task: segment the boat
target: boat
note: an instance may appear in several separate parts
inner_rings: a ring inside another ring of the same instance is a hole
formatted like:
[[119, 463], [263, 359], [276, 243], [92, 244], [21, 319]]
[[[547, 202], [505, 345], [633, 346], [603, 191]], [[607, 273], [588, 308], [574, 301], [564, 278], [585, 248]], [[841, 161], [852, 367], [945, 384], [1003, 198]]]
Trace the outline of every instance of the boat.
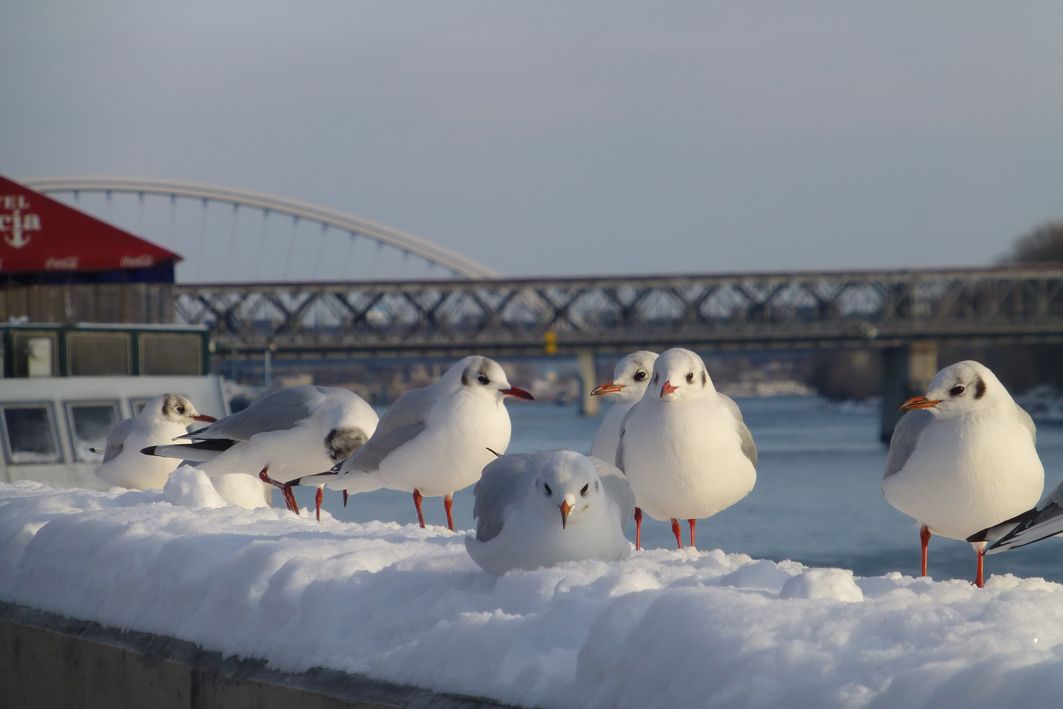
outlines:
[[0, 324], [0, 438], [4, 452], [0, 460], [0, 482], [32, 480], [58, 487], [77, 487], [103, 490], [109, 487], [93, 474], [102, 457], [91, 449], [102, 450], [107, 433], [119, 420], [136, 415], [152, 397], [170, 392], [186, 395], [200, 412], [221, 418], [230, 412], [220, 377], [209, 374], [209, 340], [207, 328], [171, 325], [111, 324], [49, 324], [24, 322]]

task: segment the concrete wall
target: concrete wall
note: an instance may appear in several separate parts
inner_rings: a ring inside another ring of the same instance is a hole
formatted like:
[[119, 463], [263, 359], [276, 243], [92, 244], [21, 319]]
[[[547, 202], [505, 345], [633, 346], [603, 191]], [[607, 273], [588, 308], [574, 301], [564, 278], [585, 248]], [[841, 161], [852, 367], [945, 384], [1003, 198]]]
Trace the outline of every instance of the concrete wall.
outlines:
[[118, 631], [89, 622], [76, 620], [15, 605], [0, 603], [0, 703], [3, 707], [72, 708], [150, 707], [154, 709], [283, 707], [295, 709], [329, 709], [345, 707], [437, 707], [457, 709], [498, 705], [485, 700], [433, 693], [411, 687], [379, 682], [340, 672], [319, 670], [296, 674], [268, 670], [261, 660], [224, 659], [219, 653], [205, 651], [188, 642], [143, 633]]

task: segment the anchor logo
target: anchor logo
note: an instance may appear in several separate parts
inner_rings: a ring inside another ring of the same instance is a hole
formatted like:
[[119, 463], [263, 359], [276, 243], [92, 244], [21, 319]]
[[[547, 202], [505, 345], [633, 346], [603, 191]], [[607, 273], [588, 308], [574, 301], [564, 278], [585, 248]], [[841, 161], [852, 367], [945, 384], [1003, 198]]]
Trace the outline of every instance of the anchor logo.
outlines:
[[10, 218], [12, 227], [12, 233], [4, 238], [5, 243], [17, 249], [22, 248], [30, 242], [30, 237], [25, 235], [22, 228], [22, 221], [20, 212], [16, 209]]
[[24, 214], [23, 210], [29, 207], [28, 201], [22, 196], [6, 195], [0, 195], [0, 208], [6, 208], [12, 210], [7, 214], [0, 213], [0, 233], [4, 234], [3, 241], [12, 248], [20, 249], [29, 244], [32, 236], [31, 232], [41, 230], [40, 216], [32, 213]]

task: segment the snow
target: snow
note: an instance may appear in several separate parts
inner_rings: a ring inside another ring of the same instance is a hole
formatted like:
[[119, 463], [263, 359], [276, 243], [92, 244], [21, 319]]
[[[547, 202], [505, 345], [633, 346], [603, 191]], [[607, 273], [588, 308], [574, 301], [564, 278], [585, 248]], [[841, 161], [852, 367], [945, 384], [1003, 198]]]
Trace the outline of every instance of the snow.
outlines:
[[342, 523], [325, 514], [321, 523], [280, 510], [222, 506], [201, 472], [185, 468], [162, 491], [110, 492], [59, 490], [28, 482], [0, 486], [0, 599], [122, 628], [171, 635], [226, 654], [266, 658], [275, 668], [296, 671], [322, 666], [442, 691], [485, 696], [512, 703], [553, 707], [685, 705], [716, 707], [903, 707], [1056, 705], [1063, 690], [1063, 585], [993, 574], [982, 591], [961, 580], [937, 582], [894, 574], [864, 578], [842, 569], [819, 569], [710, 550], [651, 550], [621, 562], [584, 562], [493, 577], [479, 570], [464, 551], [463, 533], [391, 523]]

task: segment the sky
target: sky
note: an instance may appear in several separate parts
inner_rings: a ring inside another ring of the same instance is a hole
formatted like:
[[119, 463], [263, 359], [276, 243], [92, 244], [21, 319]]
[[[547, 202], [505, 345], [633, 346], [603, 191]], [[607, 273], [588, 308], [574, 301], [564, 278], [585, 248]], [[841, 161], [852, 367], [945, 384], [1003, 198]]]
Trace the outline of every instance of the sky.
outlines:
[[276, 194], [336, 208], [422, 236], [507, 275], [610, 274], [959, 266], [991, 263], [1007, 252], [1015, 238], [1047, 220], [1063, 218], [1063, 2], [862, 3], [406, 2], [97, 2], [6, 0], [0, 14], [0, 172], [13, 178], [97, 174], [193, 180]]

